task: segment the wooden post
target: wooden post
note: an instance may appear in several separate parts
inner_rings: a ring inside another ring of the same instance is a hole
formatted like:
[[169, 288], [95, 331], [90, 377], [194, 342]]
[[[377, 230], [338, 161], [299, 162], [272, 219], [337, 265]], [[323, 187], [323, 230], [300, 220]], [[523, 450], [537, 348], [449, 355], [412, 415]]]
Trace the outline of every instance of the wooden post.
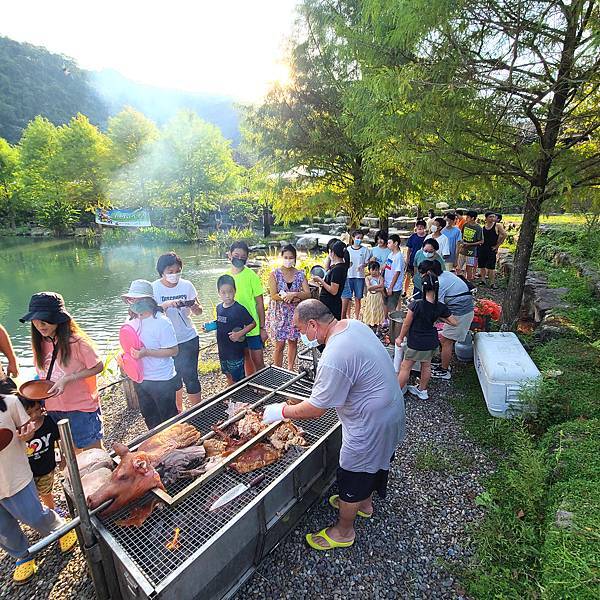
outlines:
[[125, 376], [125, 378], [122, 384], [123, 391], [127, 402], [128, 408], [135, 409], [139, 409], [139, 403], [137, 394], [133, 384], [132, 380]]

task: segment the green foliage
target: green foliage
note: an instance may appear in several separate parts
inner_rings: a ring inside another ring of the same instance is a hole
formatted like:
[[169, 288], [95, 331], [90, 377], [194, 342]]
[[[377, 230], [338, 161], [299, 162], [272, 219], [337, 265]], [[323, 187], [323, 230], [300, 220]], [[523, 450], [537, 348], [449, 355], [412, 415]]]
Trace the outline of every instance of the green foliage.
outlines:
[[15, 229], [19, 213], [24, 211], [24, 207], [18, 192], [19, 190], [17, 173], [19, 162], [19, 152], [17, 148], [13, 147], [5, 140], [0, 137], [0, 214], [3, 222]]
[[228, 249], [233, 242], [238, 241], [244, 241], [249, 245], [255, 245], [261, 238], [250, 228], [239, 229], [234, 227], [228, 230], [220, 230], [209, 233], [207, 239], [210, 244], [222, 249]]
[[424, 448], [416, 453], [415, 461], [415, 465], [418, 470], [425, 471], [433, 471], [451, 473], [458, 473], [466, 470], [473, 464], [473, 457], [468, 455], [459, 449], [448, 450], [447, 448], [442, 449], [431, 444], [427, 444]]
[[204, 359], [199, 362], [198, 369], [198, 373], [202, 376], [207, 374], [220, 372], [220, 361], [215, 359]]

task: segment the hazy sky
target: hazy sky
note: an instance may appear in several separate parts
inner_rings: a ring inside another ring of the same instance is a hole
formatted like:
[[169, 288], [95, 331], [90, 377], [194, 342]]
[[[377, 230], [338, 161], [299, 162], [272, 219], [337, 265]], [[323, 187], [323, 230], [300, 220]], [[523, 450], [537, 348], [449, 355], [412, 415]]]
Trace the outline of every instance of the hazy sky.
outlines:
[[272, 81], [285, 79], [286, 69], [282, 62], [285, 40], [292, 30], [296, 0], [54, 0], [19, 0], [14, 2], [3, 2], [0, 19], [0, 35], [46, 47], [50, 52], [62, 53], [75, 59], [81, 67], [91, 69], [113, 68], [137, 82], [192, 91], [229, 95], [242, 100], [258, 100]]

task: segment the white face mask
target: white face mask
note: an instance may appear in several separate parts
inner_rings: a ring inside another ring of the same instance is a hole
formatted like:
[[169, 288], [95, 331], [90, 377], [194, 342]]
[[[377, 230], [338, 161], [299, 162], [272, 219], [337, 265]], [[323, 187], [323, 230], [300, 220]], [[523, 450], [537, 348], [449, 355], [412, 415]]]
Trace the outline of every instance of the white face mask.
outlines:
[[294, 267], [295, 263], [295, 259], [283, 259], [283, 266], [287, 268], [289, 268]]
[[178, 283], [181, 277], [181, 272], [177, 273], [174, 273], [164, 274], [164, 276], [167, 282], [174, 284]]
[[438, 228], [438, 226], [436, 225], [432, 225], [431, 228], [430, 227], [432, 233], [433, 233], [437, 232]]
[[428, 252], [424, 251], [424, 253], [425, 257], [430, 258], [434, 256], [434, 252]]
[[317, 339], [311, 340], [308, 337], [306, 333], [300, 333], [300, 336], [301, 340], [305, 347], [309, 349], [316, 348], [319, 344]]

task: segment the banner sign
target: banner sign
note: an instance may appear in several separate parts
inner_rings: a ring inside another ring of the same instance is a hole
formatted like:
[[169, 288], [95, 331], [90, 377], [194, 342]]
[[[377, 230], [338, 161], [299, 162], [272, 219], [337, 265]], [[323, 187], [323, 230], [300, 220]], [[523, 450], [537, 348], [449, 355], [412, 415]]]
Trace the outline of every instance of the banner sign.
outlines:
[[98, 224], [106, 226], [123, 227], [147, 227], [151, 226], [150, 216], [148, 210], [143, 208], [137, 209], [115, 209], [107, 210], [97, 209], [95, 221]]

